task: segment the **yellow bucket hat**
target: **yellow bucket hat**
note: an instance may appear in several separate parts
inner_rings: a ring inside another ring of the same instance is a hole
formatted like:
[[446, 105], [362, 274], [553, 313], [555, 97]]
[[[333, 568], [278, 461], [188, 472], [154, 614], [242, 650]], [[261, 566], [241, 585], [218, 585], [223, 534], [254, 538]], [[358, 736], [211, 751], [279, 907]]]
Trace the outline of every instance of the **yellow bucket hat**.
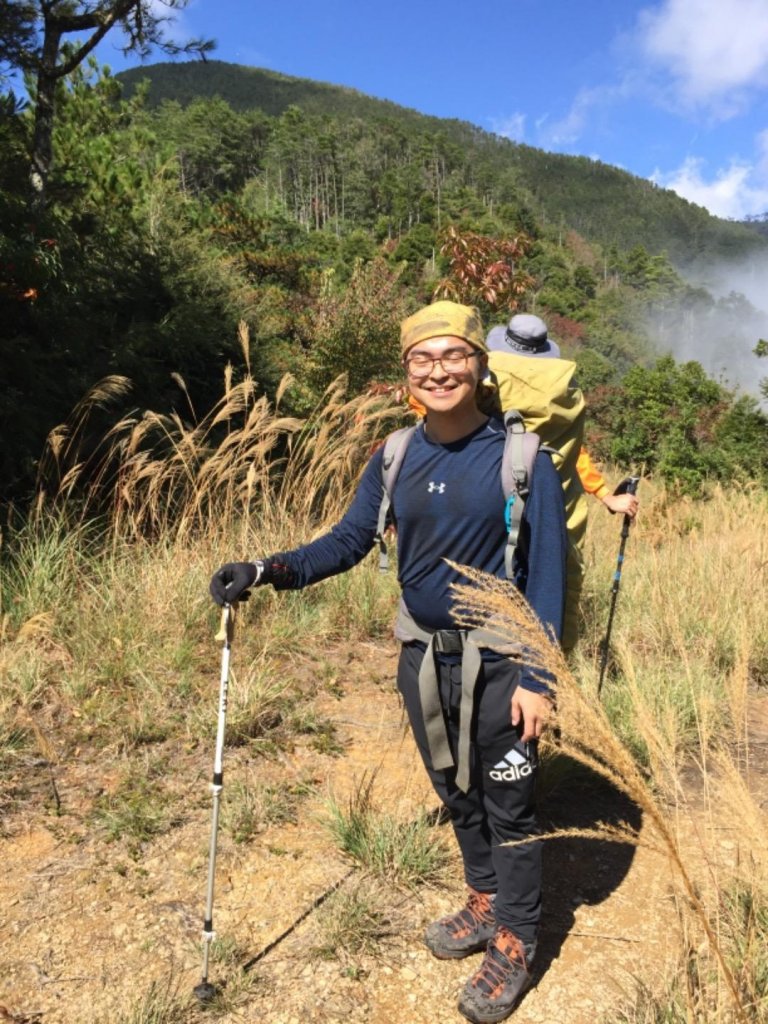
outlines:
[[401, 325], [401, 353], [403, 357], [409, 349], [416, 344], [436, 337], [453, 336], [461, 338], [480, 351], [488, 352], [479, 311], [475, 307], [467, 306], [447, 300], [442, 300], [424, 307], [403, 321]]

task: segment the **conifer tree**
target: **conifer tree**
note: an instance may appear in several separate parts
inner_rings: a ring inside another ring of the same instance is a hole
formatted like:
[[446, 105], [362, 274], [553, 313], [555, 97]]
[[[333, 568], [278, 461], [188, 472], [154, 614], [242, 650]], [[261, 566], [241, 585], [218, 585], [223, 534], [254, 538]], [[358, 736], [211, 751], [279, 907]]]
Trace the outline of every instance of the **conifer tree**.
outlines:
[[[35, 205], [42, 208], [53, 159], [53, 138], [57, 85], [77, 68], [112, 29], [119, 26], [124, 36], [123, 51], [134, 53], [144, 58], [155, 48], [169, 54], [196, 53], [203, 56], [213, 48], [213, 42], [196, 39], [180, 44], [165, 38], [164, 28], [174, 12], [187, 6], [189, 0], [87, 0], [0, 0], [0, 66], [21, 71], [31, 76], [34, 88], [35, 120], [30, 163], [30, 184]], [[158, 3], [169, 10], [167, 17], [159, 13]]]

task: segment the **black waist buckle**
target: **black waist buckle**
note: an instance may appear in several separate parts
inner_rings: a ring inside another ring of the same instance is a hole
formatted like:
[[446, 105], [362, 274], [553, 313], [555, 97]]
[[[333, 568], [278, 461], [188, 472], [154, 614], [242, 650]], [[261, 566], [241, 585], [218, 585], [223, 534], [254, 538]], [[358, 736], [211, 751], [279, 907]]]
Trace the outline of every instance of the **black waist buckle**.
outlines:
[[456, 630], [441, 630], [434, 633], [433, 649], [437, 652], [447, 654], [461, 654], [463, 651], [465, 638], [463, 632]]

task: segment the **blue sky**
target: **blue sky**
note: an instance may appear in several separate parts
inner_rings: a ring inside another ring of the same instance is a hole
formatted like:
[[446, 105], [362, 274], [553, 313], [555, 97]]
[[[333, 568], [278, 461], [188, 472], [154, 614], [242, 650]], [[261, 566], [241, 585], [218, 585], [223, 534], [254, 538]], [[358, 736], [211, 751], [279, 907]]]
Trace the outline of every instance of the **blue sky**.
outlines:
[[[461, 118], [497, 133], [544, 149], [596, 158], [673, 189], [719, 216], [735, 218], [768, 212], [768, 0], [588, 0], [579, 4], [569, 0], [412, 0], [373, 4], [350, 0], [193, 0], [167, 30], [172, 37], [208, 36], [218, 41], [215, 58], [351, 87], [437, 116]], [[109, 37], [97, 51], [116, 71], [126, 66]]]

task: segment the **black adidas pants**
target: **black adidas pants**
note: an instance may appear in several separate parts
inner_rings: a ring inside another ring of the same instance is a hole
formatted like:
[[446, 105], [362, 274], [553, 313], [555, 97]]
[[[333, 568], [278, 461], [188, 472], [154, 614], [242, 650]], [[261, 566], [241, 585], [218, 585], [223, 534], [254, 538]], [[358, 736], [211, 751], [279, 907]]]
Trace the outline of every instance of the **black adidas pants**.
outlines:
[[[412, 643], [402, 645], [397, 681], [422, 758], [436, 792], [448, 810], [463, 859], [466, 883], [482, 893], [496, 893], [496, 921], [507, 927], [526, 943], [535, 941], [540, 914], [541, 892], [541, 843], [536, 841], [513, 847], [500, 844], [537, 835], [535, 804], [536, 744], [521, 744], [517, 730], [511, 726], [511, 697], [520, 680], [520, 667], [506, 658], [484, 662], [475, 690], [469, 793], [460, 792], [455, 783], [456, 769], [436, 770], [431, 766], [419, 698], [418, 673], [425, 652], [420, 644]], [[445, 663], [438, 654], [436, 661], [439, 686], [454, 761], [458, 758], [459, 710], [461, 695], [461, 665]]]

